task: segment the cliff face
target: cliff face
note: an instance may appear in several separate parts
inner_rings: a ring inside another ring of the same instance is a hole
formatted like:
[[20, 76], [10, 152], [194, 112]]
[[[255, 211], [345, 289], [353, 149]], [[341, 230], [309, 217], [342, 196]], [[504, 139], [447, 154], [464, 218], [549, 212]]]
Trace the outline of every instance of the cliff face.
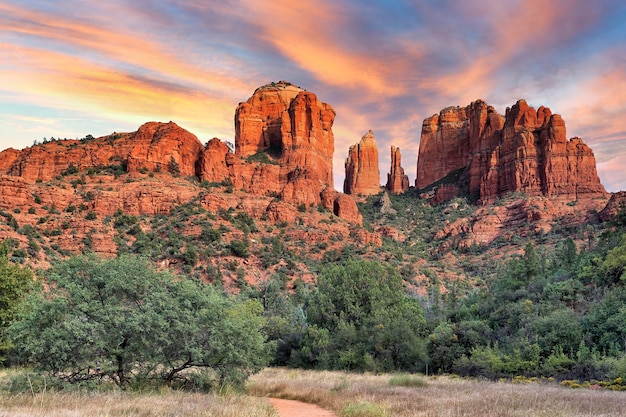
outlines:
[[326, 185], [333, 182], [332, 159], [334, 151], [334, 137], [332, 131], [335, 113], [330, 105], [320, 102], [314, 94], [303, 90], [287, 82], [282, 81], [258, 88], [247, 101], [239, 104], [235, 114], [236, 146], [235, 155], [242, 157], [249, 157], [264, 153], [281, 166], [281, 175], [279, 179], [282, 185], [286, 185], [288, 175], [298, 168], [307, 179], [318, 180]]
[[322, 195], [325, 189], [332, 189], [333, 175], [332, 161], [334, 150], [334, 138], [332, 130], [335, 114], [331, 106], [318, 100], [315, 95], [284, 81], [259, 87], [247, 101], [239, 104], [235, 114], [235, 155], [225, 155], [231, 183], [252, 193], [277, 193], [281, 199], [292, 204], [311, 206], [322, 205], [340, 217], [352, 222], [361, 223], [355, 201], [335, 193], [332, 200]]
[[424, 120], [418, 159], [416, 187], [423, 188], [462, 168], [461, 182], [469, 184], [469, 193], [483, 202], [490, 201], [508, 192], [521, 191], [531, 195], [555, 196], [566, 195], [576, 198], [580, 194], [605, 194], [604, 188], [600, 183], [596, 169], [595, 158], [591, 149], [578, 138], [566, 139], [565, 123], [559, 115], [551, 113], [550, 109], [541, 107], [536, 111], [522, 99], [506, 111], [504, 118], [483, 101], [479, 100], [463, 108], [448, 108], [433, 116]]
[[361, 139], [359, 143], [351, 146], [349, 149], [348, 156], [345, 162], [345, 179], [343, 189], [345, 194], [364, 195], [371, 195], [380, 193], [380, 174], [378, 162], [378, 151], [373, 131], [369, 130]]
[[409, 188], [409, 183], [408, 176], [404, 175], [404, 170], [401, 165], [401, 157], [400, 148], [391, 145], [391, 165], [390, 172], [388, 175], [388, 180], [386, 186], [387, 190], [393, 193], [398, 194], [406, 192]]

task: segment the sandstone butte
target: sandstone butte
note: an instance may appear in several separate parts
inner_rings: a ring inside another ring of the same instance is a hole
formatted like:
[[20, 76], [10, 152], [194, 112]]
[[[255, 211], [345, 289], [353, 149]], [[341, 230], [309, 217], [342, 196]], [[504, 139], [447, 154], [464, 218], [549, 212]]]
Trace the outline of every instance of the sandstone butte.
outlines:
[[401, 165], [401, 157], [400, 148], [391, 145], [391, 164], [387, 182], [386, 189], [392, 193], [399, 194], [406, 192], [409, 188], [409, 181], [408, 176], [404, 174], [404, 170]]
[[[169, 172], [177, 176], [189, 177], [197, 176], [201, 181], [230, 183], [235, 187], [253, 195], [278, 197], [285, 202], [294, 205], [316, 206], [321, 204], [341, 218], [360, 225], [362, 218], [353, 199], [335, 191], [331, 185], [333, 180], [332, 163], [334, 140], [332, 129], [335, 113], [331, 106], [318, 100], [315, 94], [303, 90], [287, 82], [282, 81], [259, 87], [246, 102], [240, 103], [235, 112], [235, 153], [223, 142], [215, 138], [203, 146], [196, 136], [172, 122], [166, 123], [148, 122], [132, 133], [118, 133], [98, 138], [89, 137], [79, 140], [57, 140], [20, 150], [8, 149], [0, 153], [0, 187], [10, 194], [26, 196], [28, 185], [39, 181], [49, 181], [65, 173], [107, 167], [116, 167], [128, 173], [151, 172]], [[121, 201], [111, 201], [106, 204], [112, 208], [131, 207], [136, 214], [152, 214], [164, 212], [192, 197], [178, 193], [178, 189], [150, 190], [133, 185], [133, 192], [125, 193], [120, 190]], [[268, 215], [277, 216], [277, 204], [264, 207]]]
[[359, 143], [350, 146], [347, 158], [345, 162], [345, 177], [343, 189], [345, 194], [362, 195], [372, 195], [380, 193], [380, 178], [378, 150], [373, 131], [369, 130], [361, 139]]
[[416, 188], [424, 188], [453, 174], [460, 173], [458, 184], [468, 184], [470, 196], [485, 204], [506, 193], [519, 191], [531, 196], [568, 196], [575, 199], [580, 196], [607, 195], [597, 175], [594, 153], [578, 136], [567, 140], [565, 124], [560, 115], [551, 113], [550, 109], [542, 106], [537, 111], [522, 100], [506, 110], [505, 116], [499, 115], [493, 107], [479, 99], [464, 107], [447, 107], [438, 114], [425, 119], [422, 128], [417, 167]]

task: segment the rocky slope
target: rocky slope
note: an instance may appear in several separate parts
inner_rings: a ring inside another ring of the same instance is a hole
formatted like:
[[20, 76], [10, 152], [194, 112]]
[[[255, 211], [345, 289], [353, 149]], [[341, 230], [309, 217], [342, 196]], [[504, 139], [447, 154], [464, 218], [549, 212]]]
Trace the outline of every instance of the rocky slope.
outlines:
[[552, 114], [550, 109], [541, 106], [537, 111], [522, 100], [507, 110], [505, 116], [499, 115], [494, 108], [479, 99], [466, 107], [451, 107], [444, 109], [438, 114], [424, 120], [422, 129], [417, 168], [416, 188], [424, 188], [459, 170], [463, 172], [459, 182], [468, 186], [470, 195], [483, 202], [491, 201], [507, 193], [519, 191], [531, 195], [554, 196], [569, 196], [574, 199], [584, 195], [604, 195], [605, 191], [597, 175], [595, 159], [592, 151], [579, 137], [567, 140], [564, 120], [557, 114]]
[[345, 164], [345, 177], [343, 189], [345, 194], [364, 195], [378, 194], [380, 191], [380, 176], [378, 150], [373, 131], [369, 130], [361, 139], [357, 144], [350, 146]]

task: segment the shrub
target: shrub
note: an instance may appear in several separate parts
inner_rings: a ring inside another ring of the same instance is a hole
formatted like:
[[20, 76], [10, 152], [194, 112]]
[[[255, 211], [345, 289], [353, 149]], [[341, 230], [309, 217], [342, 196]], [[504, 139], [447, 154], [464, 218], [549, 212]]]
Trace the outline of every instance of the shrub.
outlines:
[[233, 240], [230, 244], [230, 249], [232, 254], [239, 257], [245, 258], [249, 256], [250, 255], [249, 248], [249, 242], [246, 240]]
[[349, 403], [348, 405], [344, 406], [340, 413], [341, 417], [386, 417], [390, 415], [383, 405], [378, 404], [365, 401], [361, 401], [356, 403]]

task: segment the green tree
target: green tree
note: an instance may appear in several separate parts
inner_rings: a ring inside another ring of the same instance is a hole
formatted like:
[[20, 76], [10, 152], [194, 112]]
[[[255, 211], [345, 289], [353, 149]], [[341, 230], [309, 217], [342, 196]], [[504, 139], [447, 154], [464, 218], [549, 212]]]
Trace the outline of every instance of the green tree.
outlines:
[[3, 242], [0, 246], [0, 363], [4, 361], [4, 355], [11, 346], [11, 344], [7, 339], [5, 333], [8, 326], [12, 323], [15, 318], [21, 303], [33, 286], [33, 274], [31, 270], [14, 264], [9, 261], [9, 253], [11, 249], [7, 242]]
[[133, 383], [155, 380], [167, 383], [193, 383], [201, 379], [211, 384], [241, 384], [250, 373], [258, 371], [268, 363], [271, 346], [267, 343], [261, 329], [264, 323], [261, 305], [254, 301], [241, 301], [223, 295], [211, 286], [198, 281], [176, 277], [165, 271], [155, 271], [148, 262], [140, 258], [125, 255], [115, 259], [102, 260], [92, 256], [75, 257], [55, 265], [46, 275], [49, 290], [35, 293], [27, 300], [18, 320], [11, 325], [10, 334], [26, 360], [38, 369], [63, 380], [75, 382], [100, 378], [110, 379], [123, 388]]
[[374, 262], [349, 260], [345, 264], [327, 267], [319, 274], [317, 290], [314, 294], [308, 313], [310, 323], [328, 331], [328, 348], [326, 358], [330, 361], [329, 365], [334, 368], [385, 371], [398, 369], [409, 370], [420, 370], [425, 363], [425, 320], [418, 302], [405, 293], [401, 276], [393, 269]]

